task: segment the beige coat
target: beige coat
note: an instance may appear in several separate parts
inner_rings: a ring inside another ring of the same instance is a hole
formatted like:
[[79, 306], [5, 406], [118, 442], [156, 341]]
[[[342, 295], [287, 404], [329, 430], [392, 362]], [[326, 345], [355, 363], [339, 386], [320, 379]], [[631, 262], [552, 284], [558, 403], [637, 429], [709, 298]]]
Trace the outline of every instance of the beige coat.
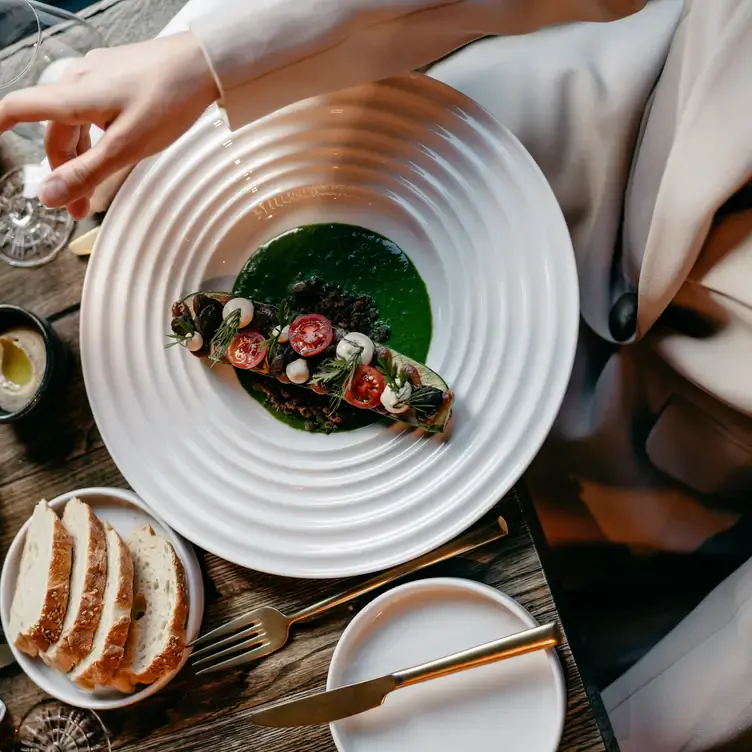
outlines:
[[[608, 539], [644, 548], [692, 551], [709, 536], [732, 525], [752, 495], [752, 4], [747, 0], [654, 0], [642, 13], [604, 27], [584, 23], [523, 37], [482, 41], [436, 67], [433, 74], [481, 101], [520, 137], [545, 171], [567, 215], [574, 241], [582, 290], [583, 327], [572, 381], [555, 430], [528, 475], [535, 497], [546, 512], [547, 530], [556, 540]], [[752, 747], [752, 561], [725, 582], [652, 651], [603, 695], [624, 752], [671, 752]], [[615, 345], [608, 319], [615, 303], [629, 290], [637, 295], [636, 335], [625, 345]]]
[[[653, 0], [645, 10], [611, 24], [584, 23], [476, 43], [437, 66], [433, 74], [473, 96], [514, 131], [541, 165], [563, 206], [574, 240], [582, 292], [583, 330], [572, 382], [556, 428], [528, 477], [555, 539], [597, 537], [674, 550], [690, 550], [737, 519], [733, 512], [706, 509], [702, 494], [746, 497], [752, 488], [752, 202], [741, 190], [752, 180], [752, 2], [748, 0], [687, 0]], [[517, 35], [566, 21], [604, 21], [628, 16], [645, 4], [636, 0], [192, 0], [165, 33], [190, 27], [201, 42], [223, 93], [222, 104], [234, 128], [298, 99], [415, 69], [484, 34]], [[752, 727], [752, 564], [727, 581], [605, 695], [623, 750], [637, 752], [706, 750]], [[630, 291], [637, 296], [636, 333], [628, 342], [616, 343], [609, 320], [616, 302]]]

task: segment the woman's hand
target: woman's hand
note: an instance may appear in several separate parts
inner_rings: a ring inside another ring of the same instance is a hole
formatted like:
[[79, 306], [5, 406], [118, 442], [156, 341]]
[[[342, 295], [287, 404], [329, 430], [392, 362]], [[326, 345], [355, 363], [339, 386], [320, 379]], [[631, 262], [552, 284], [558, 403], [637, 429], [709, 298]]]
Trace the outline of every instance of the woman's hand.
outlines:
[[[192, 34], [187, 32], [128, 46], [97, 50], [70, 64], [60, 82], [12, 92], [0, 101], [0, 133], [24, 122], [48, 121], [45, 140], [46, 151], [53, 171], [42, 184], [40, 199], [49, 207], [66, 207], [77, 220], [89, 212], [89, 199], [98, 185], [118, 171], [162, 150], [188, 130], [206, 108], [220, 96], [216, 81], [200, 46]], [[92, 149], [89, 134], [92, 123], [107, 132]]]

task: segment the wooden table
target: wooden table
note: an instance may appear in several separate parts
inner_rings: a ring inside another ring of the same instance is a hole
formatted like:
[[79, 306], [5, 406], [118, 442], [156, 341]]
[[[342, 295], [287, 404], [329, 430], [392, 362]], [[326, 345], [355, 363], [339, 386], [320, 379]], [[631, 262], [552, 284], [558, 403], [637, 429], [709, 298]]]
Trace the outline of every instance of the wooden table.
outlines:
[[[249, 670], [228, 672], [207, 680], [196, 678], [188, 667], [162, 692], [135, 708], [103, 714], [116, 748], [136, 752], [173, 752], [262, 749], [268, 752], [329, 751], [335, 749], [327, 729], [262, 731], [246, 722], [251, 707], [290, 694], [323, 687], [332, 652], [353, 611], [365, 603], [366, 599], [296, 631], [292, 644]], [[94, 486], [128, 487], [97, 434], [85, 393], [78, 356], [79, 299], [86, 263], [66, 251], [49, 265], [25, 272], [0, 264], [0, 301], [21, 305], [49, 318], [70, 351], [70, 376], [52, 406], [21, 424], [0, 427], [0, 551], [5, 556], [13, 537], [40, 498], [51, 498], [72, 489]], [[509, 537], [469, 555], [426, 571], [422, 576], [460, 576], [490, 584], [515, 598], [542, 623], [557, 619], [566, 632], [567, 622], [555, 582], [546, 577], [547, 550], [535, 513], [522, 488], [502, 501], [495, 512], [503, 515], [510, 525]], [[259, 604], [270, 603], [292, 610], [339, 591], [344, 583], [284, 579], [242, 569], [210, 554], [199, 552], [205, 575], [207, 605], [204, 625], [208, 629]], [[561, 752], [600, 752], [617, 749], [597, 691], [586, 683], [567, 639], [559, 650], [568, 689], [568, 709]], [[45, 696], [15, 666], [0, 672], [0, 693], [14, 722]]]
[[[333, 649], [346, 624], [365, 599], [297, 630], [294, 639], [284, 650], [248, 669], [199, 680], [188, 667], [163, 691], [135, 708], [102, 714], [116, 749], [143, 752], [263, 749], [267, 752], [328, 751], [335, 749], [327, 728], [264, 731], [246, 721], [252, 707], [289, 694], [312, 691], [323, 686]], [[40, 498], [51, 498], [72, 489], [94, 486], [127, 486], [97, 433], [84, 388], [78, 354], [79, 307], [86, 262], [64, 250], [50, 265], [28, 271], [0, 264], [0, 302], [21, 305], [50, 320], [70, 352], [69, 376], [57, 397], [45, 411], [16, 426], [0, 426], [0, 548], [4, 558], [13, 537]], [[465, 577], [490, 584], [513, 596], [541, 622], [556, 620], [562, 625], [566, 640], [558, 652], [564, 668], [568, 692], [568, 708], [561, 750], [567, 752], [600, 752], [617, 748], [598, 692], [585, 681], [568, 638], [562, 599], [546, 572], [547, 549], [533, 507], [520, 488], [502, 501], [495, 512], [505, 516], [511, 528], [509, 537], [472, 554], [427, 570], [422, 576], [436, 575]], [[199, 551], [206, 582], [206, 629], [257, 605], [272, 603], [284, 609], [295, 609], [339, 591], [345, 583], [284, 579], [242, 569], [209, 554]], [[181, 5], [184, 0], [104, 0], [86, 13], [111, 45], [154, 36]], [[10, 709], [5, 731], [44, 696], [15, 666], [0, 673], [0, 696]], [[7, 169], [34, 155], [28, 144], [8, 133], [0, 138], [0, 166]]]

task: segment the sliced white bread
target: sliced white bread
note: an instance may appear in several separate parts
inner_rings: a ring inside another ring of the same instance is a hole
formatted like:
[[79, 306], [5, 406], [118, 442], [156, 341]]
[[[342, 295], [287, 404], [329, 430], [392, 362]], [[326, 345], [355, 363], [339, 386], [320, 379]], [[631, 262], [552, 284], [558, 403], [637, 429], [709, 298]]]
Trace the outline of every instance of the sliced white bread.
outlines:
[[186, 646], [186, 623], [188, 612], [188, 594], [183, 566], [170, 543], [156, 534], [151, 527], [145, 526], [134, 531], [127, 541], [133, 558], [135, 574], [133, 617], [122, 664], [112, 684], [123, 692], [130, 693], [140, 684], [151, 684], [177, 668], [181, 662]]
[[45, 501], [41, 501], [35, 508], [26, 534], [16, 586], [10, 612], [8, 639], [21, 651], [33, 657], [57, 641], [62, 633], [69, 596], [69, 587], [72, 563], [72, 539], [56, 514]]
[[63, 524], [73, 540], [73, 563], [71, 571], [69, 599], [61, 636], [42, 655], [43, 660], [53, 668], [67, 673], [90, 653], [102, 612], [107, 571], [107, 553], [104, 527], [87, 504], [75, 498], [67, 502], [62, 518]]
[[130, 628], [134, 589], [134, 566], [130, 551], [119, 535], [110, 525], [106, 523], [107, 559], [107, 579], [104, 594], [104, 604], [98, 629], [94, 637], [92, 651], [76, 667], [70, 675], [71, 679], [84, 690], [93, 691], [96, 687], [109, 684], [120, 666], [124, 655], [124, 649]]

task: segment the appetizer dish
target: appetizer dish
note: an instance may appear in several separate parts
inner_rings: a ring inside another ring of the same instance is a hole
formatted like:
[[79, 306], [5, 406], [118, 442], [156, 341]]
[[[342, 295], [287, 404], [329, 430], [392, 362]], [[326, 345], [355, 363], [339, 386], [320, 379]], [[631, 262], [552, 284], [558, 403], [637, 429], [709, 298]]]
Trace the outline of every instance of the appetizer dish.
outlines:
[[49, 666], [65, 674], [82, 689], [91, 692], [100, 687], [131, 693], [141, 684], [149, 685], [179, 667], [186, 646], [187, 594], [183, 566], [170, 543], [146, 526], [136, 529], [125, 542], [111, 526], [102, 523], [87, 504], [78, 499], [69, 500], [61, 519], [44, 500], [37, 505], [26, 534], [10, 615], [9, 638], [18, 649], [32, 657], [39, 657]]
[[171, 330], [172, 343], [181, 345], [194, 355], [215, 364], [224, 364], [287, 384], [303, 387], [330, 400], [330, 414], [335, 413], [343, 403], [358, 409], [372, 411], [385, 418], [409, 424], [430, 432], [443, 432], [451, 415], [453, 396], [443, 379], [428, 367], [378, 342], [362, 331], [353, 331], [337, 325], [323, 314], [296, 309], [288, 297], [276, 305], [222, 292], [196, 292], [173, 304]]
[[52, 389], [59, 386], [65, 360], [65, 352], [50, 324], [29, 311], [10, 304], [0, 304], [0, 423], [9, 423], [19, 421], [46, 402]]

